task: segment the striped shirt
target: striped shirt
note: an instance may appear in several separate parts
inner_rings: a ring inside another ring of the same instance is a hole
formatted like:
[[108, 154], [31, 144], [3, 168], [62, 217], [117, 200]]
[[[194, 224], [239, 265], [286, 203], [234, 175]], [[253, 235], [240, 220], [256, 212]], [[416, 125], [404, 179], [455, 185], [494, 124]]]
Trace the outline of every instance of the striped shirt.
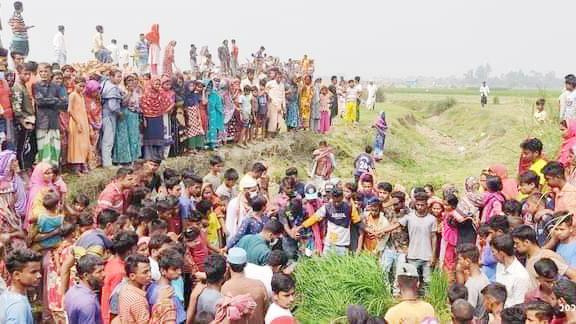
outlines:
[[129, 283], [121, 289], [119, 296], [119, 315], [120, 323], [125, 324], [148, 324], [150, 317], [149, 307], [145, 291]]
[[117, 181], [112, 181], [114, 182], [109, 183], [101, 193], [98, 198], [96, 210], [96, 215], [101, 211], [105, 209], [113, 209], [119, 213], [123, 213], [124, 201], [124, 196], [118, 185]]
[[13, 15], [10, 19], [9, 21], [9, 25], [12, 29], [13, 37], [22, 40], [26, 40], [28, 39], [28, 35], [26, 26], [24, 22], [24, 20], [21, 13], [16, 11], [15, 11]]

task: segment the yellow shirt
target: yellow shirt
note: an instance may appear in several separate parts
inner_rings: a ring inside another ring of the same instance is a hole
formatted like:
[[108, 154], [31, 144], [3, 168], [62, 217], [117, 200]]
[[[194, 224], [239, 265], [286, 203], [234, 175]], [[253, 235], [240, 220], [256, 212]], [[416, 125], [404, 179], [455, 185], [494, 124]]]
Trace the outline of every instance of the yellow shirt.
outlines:
[[540, 184], [541, 186], [545, 185], [545, 180], [544, 176], [542, 172], [543, 167], [547, 164], [547, 161], [543, 159], [539, 159], [532, 163], [532, 164], [529, 169], [530, 170], [536, 173], [540, 178]]
[[392, 307], [387, 311], [385, 315], [385, 319], [388, 323], [393, 324], [419, 324], [427, 317], [435, 318], [435, 312], [433, 306], [428, 303], [424, 301], [418, 300], [406, 300], [408, 301], [403, 301], [396, 305]]
[[208, 222], [207, 235], [209, 243], [214, 247], [219, 247], [219, 237], [218, 232], [221, 228], [221, 226], [217, 216], [215, 212], [211, 212], [208, 216]]

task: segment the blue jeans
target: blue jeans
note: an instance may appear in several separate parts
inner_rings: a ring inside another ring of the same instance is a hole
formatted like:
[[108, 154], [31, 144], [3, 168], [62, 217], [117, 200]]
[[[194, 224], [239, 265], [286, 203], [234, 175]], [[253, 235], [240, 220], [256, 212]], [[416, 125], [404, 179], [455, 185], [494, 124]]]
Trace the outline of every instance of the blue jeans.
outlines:
[[422, 279], [423, 283], [427, 283], [426, 284], [430, 282], [431, 272], [430, 262], [428, 261], [417, 259], [407, 259], [407, 263], [414, 265], [418, 271], [419, 274]]
[[399, 267], [406, 263], [406, 256], [403, 252], [398, 252], [395, 250], [389, 249], [385, 249], [381, 257], [381, 263], [387, 279], [389, 280], [392, 290], [395, 295], [399, 294], [399, 289], [397, 284], [396, 275], [398, 272]]
[[102, 133], [101, 143], [102, 165], [104, 167], [108, 167], [112, 166], [112, 154], [114, 143], [116, 129], [117, 117], [115, 114], [108, 112], [103, 114]]

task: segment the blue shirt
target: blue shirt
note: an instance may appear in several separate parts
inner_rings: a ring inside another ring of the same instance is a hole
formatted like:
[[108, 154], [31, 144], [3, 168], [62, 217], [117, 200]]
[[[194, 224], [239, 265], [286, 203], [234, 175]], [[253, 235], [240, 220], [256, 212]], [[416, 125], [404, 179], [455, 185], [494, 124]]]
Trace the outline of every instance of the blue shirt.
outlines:
[[190, 214], [192, 209], [196, 208], [194, 206], [194, 201], [188, 197], [184, 197], [183, 195], [179, 197], [179, 214], [181, 218], [182, 221], [187, 220], [190, 218]]
[[68, 316], [69, 324], [102, 324], [100, 305], [97, 296], [92, 290], [81, 283], [77, 283], [67, 291], [64, 298], [64, 308]]
[[0, 323], [5, 324], [32, 324], [34, 323], [31, 306], [26, 296], [8, 290], [0, 295]]
[[482, 252], [482, 261], [483, 265], [481, 271], [487, 276], [490, 281], [491, 282], [495, 282], [496, 277], [496, 273], [497, 261], [493, 255], [490, 246], [488, 245], [489, 246], [485, 246]]
[[571, 267], [576, 267], [576, 241], [572, 241], [574, 242], [566, 243], [561, 243], [557, 245], [556, 251], [569, 265]]

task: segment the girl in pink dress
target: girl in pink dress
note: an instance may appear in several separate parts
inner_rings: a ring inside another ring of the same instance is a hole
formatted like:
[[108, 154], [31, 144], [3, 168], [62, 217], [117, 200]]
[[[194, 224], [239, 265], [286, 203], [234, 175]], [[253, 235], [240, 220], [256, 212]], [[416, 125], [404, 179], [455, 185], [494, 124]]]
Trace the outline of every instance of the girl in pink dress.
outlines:
[[331, 95], [327, 87], [323, 86], [320, 91], [320, 118], [319, 133], [326, 134], [330, 129], [330, 109]]

